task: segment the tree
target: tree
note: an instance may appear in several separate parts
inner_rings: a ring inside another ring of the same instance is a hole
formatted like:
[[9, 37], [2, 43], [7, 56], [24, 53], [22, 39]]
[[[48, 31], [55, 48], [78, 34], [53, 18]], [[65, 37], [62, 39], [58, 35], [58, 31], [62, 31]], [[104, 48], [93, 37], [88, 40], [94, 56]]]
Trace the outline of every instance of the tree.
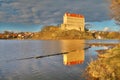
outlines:
[[120, 0], [111, 0], [111, 4], [110, 8], [111, 10], [111, 14], [112, 18], [116, 20], [116, 21], [120, 26]]
[[85, 26], [85, 31], [89, 31], [89, 27], [90, 28], [94, 26], [90, 23], [86, 23]]

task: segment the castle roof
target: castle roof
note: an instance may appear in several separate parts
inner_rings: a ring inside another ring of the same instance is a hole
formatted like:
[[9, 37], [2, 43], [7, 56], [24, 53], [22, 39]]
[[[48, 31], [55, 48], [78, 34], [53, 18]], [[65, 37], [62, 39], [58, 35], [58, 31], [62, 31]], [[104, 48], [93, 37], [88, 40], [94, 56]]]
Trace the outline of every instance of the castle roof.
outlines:
[[71, 17], [83, 18], [84, 18], [84, 16], [80, 14], [70, 13], [66, 12], [65, 15]]

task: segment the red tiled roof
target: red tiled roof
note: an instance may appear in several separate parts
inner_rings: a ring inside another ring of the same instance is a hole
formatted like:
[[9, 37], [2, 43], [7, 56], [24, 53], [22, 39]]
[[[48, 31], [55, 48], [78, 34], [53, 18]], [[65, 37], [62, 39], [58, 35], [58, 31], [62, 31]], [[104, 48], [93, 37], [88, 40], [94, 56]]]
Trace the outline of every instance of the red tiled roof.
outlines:
[[70, 13], [66, 12], [66, 14], [65, 12], [66, 16], [74, 17], [83, 18], [84, 18], [84, 16], [80, 14]]

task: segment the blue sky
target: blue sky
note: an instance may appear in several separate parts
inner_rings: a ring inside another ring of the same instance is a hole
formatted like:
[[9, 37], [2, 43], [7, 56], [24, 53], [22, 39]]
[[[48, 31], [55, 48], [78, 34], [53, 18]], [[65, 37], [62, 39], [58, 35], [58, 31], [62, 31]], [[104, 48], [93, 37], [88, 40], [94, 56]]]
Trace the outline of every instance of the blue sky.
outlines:
[[87, 23], [92, 25], [88, 27], [90, 31], [91, 30], [104, 31], [120, 31], [120, 26], [116, 24], [117, 23], [113, 20], [105, 20], [107, 21], [95, 22], [87, 22]]
[[43, 26], [38, 24], [32, 24], [18, 23], [0, 23], [0, 32], [8, 31], [21, 32], [36, 32], [40, 31]]
[[85, 15], [87, 21], [91, 22], [92, 21], [97, 21], [108, 20], [109, 18], [109, 8], [107, 0], [0, 0], [0, 22], [14, 22], [27, 23], [44, 24], [49, 24], [58, 23], [58, 24], [62, 22], [62, 18], [63, 14], [67, 11], [67, 12], [78, 13]]

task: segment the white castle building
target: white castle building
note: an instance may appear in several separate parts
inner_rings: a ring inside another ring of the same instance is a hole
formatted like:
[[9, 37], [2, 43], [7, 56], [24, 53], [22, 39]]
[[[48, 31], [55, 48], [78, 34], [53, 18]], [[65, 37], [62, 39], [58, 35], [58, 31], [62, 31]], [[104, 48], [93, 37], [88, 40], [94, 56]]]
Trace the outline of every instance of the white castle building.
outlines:
[[61, 29], [64, 30], [69, 30], [76, 29], [74, 30], [84, 31], [85, 29], [84, 30], [85, 23], [85, 19], [83, 15], [79, 14], [69, 13], [65, 13], [63, 17], [63, 24], [61, 24]]

